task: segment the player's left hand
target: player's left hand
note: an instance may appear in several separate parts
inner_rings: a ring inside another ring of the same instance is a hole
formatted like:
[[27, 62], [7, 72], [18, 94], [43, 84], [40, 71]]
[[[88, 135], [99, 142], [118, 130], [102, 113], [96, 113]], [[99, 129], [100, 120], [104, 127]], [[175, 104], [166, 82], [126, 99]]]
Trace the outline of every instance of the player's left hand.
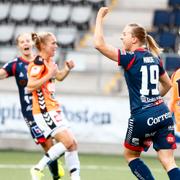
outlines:
[[69, 61], [65, 61], [65, 68], [69, 70], [72, 70], [70, 69], [74, 68], [75, 65], [73, 61], [71, 60]]
[[109, 11], [109, 8], [107, 7], [101, 7], [98, 12], [98, 17], [104, 18]]

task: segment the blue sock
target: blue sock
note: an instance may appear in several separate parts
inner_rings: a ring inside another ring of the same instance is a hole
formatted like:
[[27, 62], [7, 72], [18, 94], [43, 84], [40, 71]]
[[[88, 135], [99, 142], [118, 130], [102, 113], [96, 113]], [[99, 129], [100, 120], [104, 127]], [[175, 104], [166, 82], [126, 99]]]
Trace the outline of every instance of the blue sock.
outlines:
[[53, 160], [55, 161], [50, 161], [50, 164], [49, 162], [48, 166], [53, 177], [54, 178], [59, 177], [58, 170], [58, 165], [57, 160]]
[[150, 169], [142, 162], [144, 161], [142, 161], [138, 158], [137, 158], [133, 160], [129, 163], [129, 166], [133, 174], [140, 180], [154, 180], [154, 178], [151, 173]]
[[169, 175], [170, 180], [179, 180], [180, 178], [180, 169], [178, 168], [175, 168], [171, 169], [168, 173], [168, 177]]

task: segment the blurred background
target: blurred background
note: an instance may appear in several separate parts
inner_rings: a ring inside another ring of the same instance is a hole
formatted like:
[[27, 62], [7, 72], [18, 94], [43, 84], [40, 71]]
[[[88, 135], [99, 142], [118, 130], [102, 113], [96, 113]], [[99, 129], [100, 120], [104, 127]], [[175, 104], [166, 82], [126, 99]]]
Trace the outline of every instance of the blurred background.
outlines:
[[[155, 39], [164, 50], [162, 57], [165, 68], [170, 76], [180, 65], [180, 0], [140, 0], [136, 1], [132, 0], [0, 0], [0, 67], [2, 67], [5, 63], [14, 59], [18, 54], [15, 44], [15, 40], [18, 34], [25, 32], [30, 32], [49, 31], [56, 35], [59, 48], [54, 59], [61, 69], [64, 61], [72, 59], [75, 63], [75, 68], [65, 80], [66, 81], [56, 83], [57, 97], [62, 106], [62, 109], [72, 128], [79, 144], [79, 149], [82, 168], [82, 177], [86, 180], [105, 180], [122, 178], [133, 180], [134, 178], [126, 167], [124, 160], [118, 156], [122, 154], [123, 148], [123, 142], [127, 126], [129, 114], [129, 103], [127, 90], [122, 70], [113, 62], [107, 59], [94, 49], [93, 44], [93, 35], [96, 15], [99, 8], [106, 5], [110, 8], [110, 12], [105, 19], [104, 24], [104, 33], [107, 41], [118, 48], [121, 48], [121, 44], [120, 35], [124, 26], [131, 22], [141, 23]], [[10, 78], [0, 81], [0, 171], [0, 179], [6, 179], [11, 180], [29, 178], [29, 168], [40, 158], [39, 154], [30, 154], [33, 152], [42, 152], [41, 148], [33, 143], [28, 129], [22, 117], [19, 102], [18, 92], [14, 78]], [[146, 159], [158, 179], [167, 179], [157, 160], [153, 159]], [[149, 152], [145, 154], [146, 158], [150, 155], [154, 156], [155, 153], [151, 148]], [[168, 104], [170, 95], [165, 96], [166, 103]], [[180, 150], [175, 152], [176, 157], [180, 157]], [[10, 169], [13, 173], [8, 173]]]
[[[75, 68], [65, 80], [56, 84], [57, 90], [57, 96], [61, 105], [65, 115], [68, 119], [78, 140], [80, 153], [121, 154], [123, 141], [127, 126], [127, 122], [129, 115], [129, 104], [127, 90], [123, 76], [122, 70], [118, 67], [116, 63], [112, 62], [100, 54], [93, 46], [93, 35], [96, 15], [99, 8], [103, 6], [107, 6], [111, 9], [104, 22], [104, 33], [107, 41], [116, 47], [121, 48], [121, 44], [120, 35], [124, 26], [131, 22], [139, 23], [145, 27], [150, 35], [152, 35], [159, 44], [164, 50], [162, 57], [165, 68], [170, 76], [180, 65], [180, 0], [140, 0], [136, 1], [132, 0], [0, 0], [0, 68], [7, 62], [16, 57], [18, 53], [15, 44], [15, 40], [18, 34], [25, 32], [30, 32], [49, 31], [56, 35], [59, 47], [55, 59], [61, 69], [64, 61], [72, 59], [75, 63]], [[39, 146], [36, 146], [30, 137], [28, 129], [21, 115], [17, 89], [14, 78], [9, 78], [0, 82], [0, 149], [31, 150], [40, 150]], [[168, 94], [165, 99], [168, 104], [169, 99]], [[176, 156], [180, 156], [180, 152], [176, 151]], [[150, 150], [150, 154], [154, 155], [154, 152]]]

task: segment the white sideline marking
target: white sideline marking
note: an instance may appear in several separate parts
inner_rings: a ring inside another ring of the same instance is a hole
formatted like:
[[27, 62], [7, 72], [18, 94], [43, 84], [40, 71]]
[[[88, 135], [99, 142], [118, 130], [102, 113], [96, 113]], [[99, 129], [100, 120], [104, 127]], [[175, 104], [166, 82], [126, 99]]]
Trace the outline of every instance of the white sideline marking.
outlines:
[[[108, 170], [112, 171], [110, 170], [121, 171], [129, 171], [131, 170], [127, 167], [115, 166], [106, 166], [102, 165], [104, 166], [100, 165], [102, 166], [92, 165], [83, 165], [82, 164], [81, 169], [90, 170]], [[0, 164], [0, 169], [30, 169], [33, 165], [34, 167], [34, 164], [30, 165], [32, 164], [23, 164], [19, 165], [15, 164]], [[157, 172], [162, 172], [162, 169], [158, 168], [151, 168], [152, 171]]]

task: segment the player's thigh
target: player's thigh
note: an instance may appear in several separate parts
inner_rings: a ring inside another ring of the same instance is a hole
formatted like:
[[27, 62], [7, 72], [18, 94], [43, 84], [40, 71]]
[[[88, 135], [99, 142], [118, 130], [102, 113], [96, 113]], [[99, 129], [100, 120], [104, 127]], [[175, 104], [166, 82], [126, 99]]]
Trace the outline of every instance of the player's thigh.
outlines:
[[73, 136], [68, 129], [63, 129], [65, 130], [60, 131], [53, 135], [55, 136], [53, 136], [57, 142], [62, 142], [68, 150], [72, 145], [73, 147], [74, 141], [74, 137]]

